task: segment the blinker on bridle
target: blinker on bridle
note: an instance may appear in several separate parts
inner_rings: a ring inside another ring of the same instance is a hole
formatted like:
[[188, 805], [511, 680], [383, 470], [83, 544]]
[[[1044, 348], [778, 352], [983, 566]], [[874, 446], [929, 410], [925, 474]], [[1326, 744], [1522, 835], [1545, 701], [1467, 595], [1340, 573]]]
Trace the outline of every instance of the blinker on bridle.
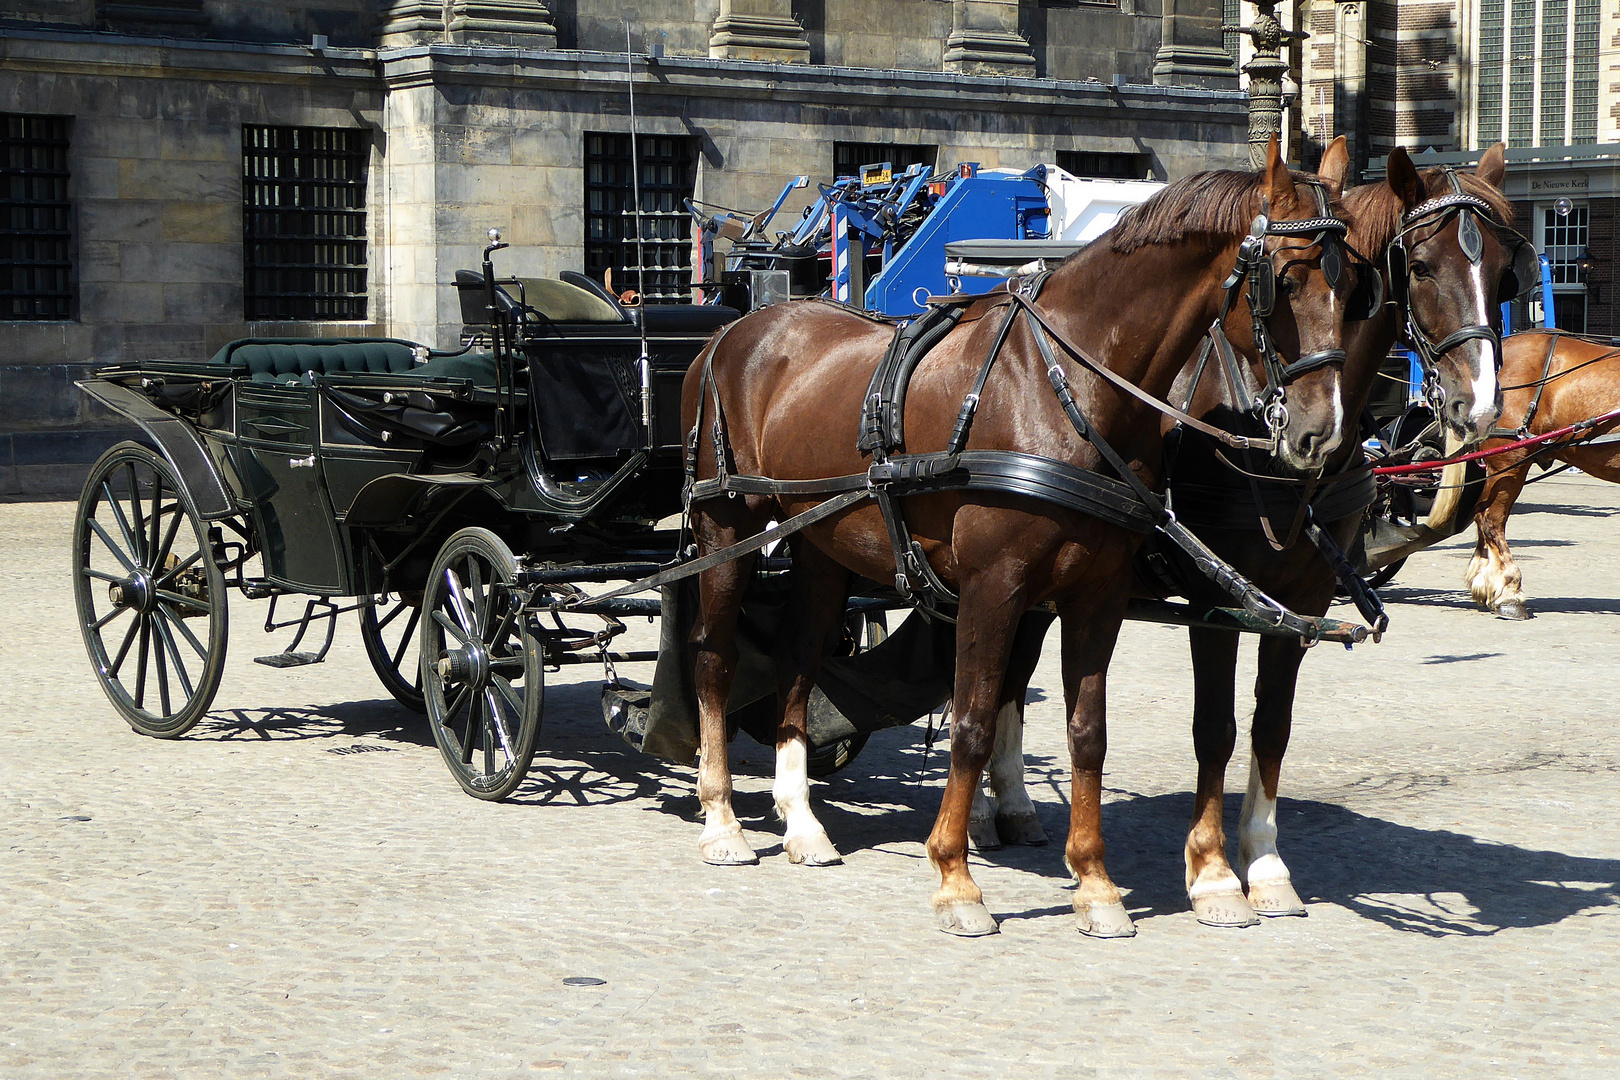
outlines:
[[1245, 282], [1255, 344], [1263, 359], [1268, 383], [1254, 404], [1275, 438], [1287, 424], [1286, 387], [1298, 378], [1318, 368], [1347, 360], [1347, 352], [1341, 348], [1322, 349], [1285, 364], [1278, 353], [1266, 323], [1276, 307], [1276, 274], [1264, 242], [1267, 236], [1310, 237], [1310, 242], [1296, 247], [1320, 246], [1322, 250], [1319, 265], [1330, 286], [1336, 288], [1344, 270], [1343, 241], [1348, 232], [1347, 224], [1332, 215], [1327, 195], [1320, 182], [1307, 181], [1317, 202], [1318, 216], [1301, 220], [1274, 222], [1269, 217], [1269, 207], [1263, 203], [1261, 213], [1255, 217], [1249, 234], [1240, 244], [1235, 268], [1223, 283], [1225, 293], [1218, 323], [1224, 322]]
[[1514, 262], [1495, 299], [1500, 304], [1516, 298], [1534, 279], [1535, 250], [1522, 235], [1493, 221], [1494, 210], [1488, 202], [1465, 191], [1453, 168], [1444, 169], [1452, 191], [1426, 201], [1403, 215], [1401, 228], [1387, 249], [1386, 258], [1391, 293], [1406, 335], [1416, 349], [1425, 374], [1425, 396], [1436, 409], [1440, 407], [1437, 364], [1444, 355], [1470, 339], [1491, 342], [1499, 359], [1502, 354], [1501, 334], [1486, 323], [1464, 326], [1437, 343], [1420, 327], [1410, 304], [1410, 264], [1407, 239], [1421, 228], [1428, 230], [1419, 243], [1437, 234], [1453, 216], [1458, 220], [1458, 248], [1472, 265], [1480, 265], [1484, 250], [1481, 216], [1505, 243], [1511, 239], [1515, 246]]

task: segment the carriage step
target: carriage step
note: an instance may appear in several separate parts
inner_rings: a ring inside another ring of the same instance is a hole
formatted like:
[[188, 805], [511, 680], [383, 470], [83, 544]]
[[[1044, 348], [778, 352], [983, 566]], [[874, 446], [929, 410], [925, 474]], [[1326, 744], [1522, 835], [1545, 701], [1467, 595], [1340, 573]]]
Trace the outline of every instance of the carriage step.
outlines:
[[286, 668], [311, 665], [322, 662], [324, 658], [321, 654], [308, 652], [283, 652], [254, 658], [255, 663], [275, 668]]

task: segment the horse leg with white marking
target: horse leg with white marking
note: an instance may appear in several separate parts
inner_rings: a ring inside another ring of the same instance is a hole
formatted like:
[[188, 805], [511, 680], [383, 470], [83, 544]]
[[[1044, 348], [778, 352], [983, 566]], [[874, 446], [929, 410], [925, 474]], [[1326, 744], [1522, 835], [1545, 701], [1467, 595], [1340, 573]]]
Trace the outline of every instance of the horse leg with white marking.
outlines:
[[[994, 747], [985, 772], [985, 781], [976, 792], [970, 829], [972, 844], [980, 851], [995, 850], [1004, 845], [1041, 846], [1049, 842], [1025, 785], [1023, 741], [1027, 688], [1040, 657], [1041, 648], [1051, 618], [1033, 612], [1022, 619], [1014, 644], [1003, 689], [1004, 700], [998, 714]], [[994, 799], [986, 794], [987, 786]]]
[[1474, 515], [1477, 533], [1475, 552], [1467, 569], [1465, 580], [1475, 602], [1505, 619], [1520, 620], [1531, 618], [1521, 589], [1522, 575], [1511, 555], [1506, 538], [1506, 524], [1514, 504], [1526, 481], [1530, 467], [1528, 463], [1489, 475]]
[[[1268, 916], [1303, 916], [1308, 913], [1291, 882], [1290, 873], [1277, 852], [1277, 804], [1280, 770], [1289, 739], [1298, 674], [1305, 650], [1296, 639], [1264, 637], [1260, 640], [1255, 694], [1256, 704], [1251, 737], [1251, 773], [1239, 821], [1239, 867], [1247, 886], [1249, 903], [1256, 914]], [[1319, 610], [1314, 606], [1302, 606], [1302, 610]]]
[[1235, 680], [1239, 635], [1230, 631], [1194, 629], [1189, 632], [1195, 687], [1193, 733], [1198, 772], [1192, 821], [1185, 845], [1186, 888], [1196, 917], [1202, 924], [1221, 927], [1253, 926], [1258, 920], [1227, 857], [1223, 818], [1225, 773], [1236, 742]]
[[837, 865], [843, 860], [810, 807], [807, 765], [808, 739], [808, 704], [827, 646], [827, 638], [839, 623], [847, 598], [850, 573], [814, 545], [800, 542], [795, 552], [792, 571], [792, 600], [788, 610], [796, 614], [778, 642], [775, 658], [778, 700], [781, 708], [776, 736], [776, 768], [772, 795], [778, 817], [785, 824], [784, 849], [791, 863], [815, 866]]

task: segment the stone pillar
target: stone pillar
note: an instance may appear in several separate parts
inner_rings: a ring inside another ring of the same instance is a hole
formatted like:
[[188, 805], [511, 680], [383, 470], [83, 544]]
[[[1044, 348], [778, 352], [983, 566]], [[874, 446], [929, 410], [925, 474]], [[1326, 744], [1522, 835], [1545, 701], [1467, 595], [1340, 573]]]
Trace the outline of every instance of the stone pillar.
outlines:
[[944, 71], [963, 74], [1014, 77], [1035, 77], [1036, 63], [1029, 44], [1018, 32], [1018, 0], [953, 0], [953, 30], [947, 41], [943, 61]]
[[1238, 88], [1238, 72], [1233, 58], [1224, 45], [1222, 34], [1223, 5], [1221, 0], [1163, 0], [1161, 44], [1155, 58], [1153, 77], [1155, 83], [1231, 90]]
[[498, 45], [537, 49], [554, 49], [557, 45], [557, 32], [548, 9], [542, 0], [451, 0], [445, 7], [449, 40], [457, 44], [476, 45]]
[[446, 39], [445, 10], [447, 5], [441, 0], [384, 0], [381, 6], [378, 35], [379, 47], [394, 48], [423, 44], [443, 43]]
[[712, 58], [746, 60], [781, 63], [809, 63], [809, 44], [805, 31], [791, 16], [791, 0], [720, 0], [719, 13], [714, 23], [709, 44], [709, 54]]
[[97, 6], [97, 23], [109, 30], [126, 33], [170, 37], [180, 36], [197, 37], [206, 33], [209, 21], [201, 0], [142, 0], [138, 2], [116, 2], [112, 0], [102, 0]]

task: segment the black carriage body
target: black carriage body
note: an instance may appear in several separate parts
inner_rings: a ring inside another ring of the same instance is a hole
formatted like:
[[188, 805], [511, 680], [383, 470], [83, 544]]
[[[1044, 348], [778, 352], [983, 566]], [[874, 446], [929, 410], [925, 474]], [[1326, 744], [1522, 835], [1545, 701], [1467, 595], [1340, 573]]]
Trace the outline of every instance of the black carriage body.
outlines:
[[[526, 319], [512, 350], [436, 353], [410, 342], [378, 339], [258, 339], [231, 343], [206, 363], [155, 362], [109, 368], [80, 385], [88, 394], [135, 421], [170, 462], [206, 520], [240, 518], [263, 561], [264, 581], [277, 590], [323, 596], [363, 596], [419, 587], [440, 541], [457, 528], [480, 523], [508, 539], [514, 548], [552, 554], [568, 562], [621, 558], [625, 548], [646, 548], [652, 522], [679, 508], [681, 477], [680, 391], [686, 370], [713, 331], [737, 315], [715, 307], [654, 310], [648, 319], [651, 430], [644, 424], [639, 317], [601, 294], [586, 318]], [[579, 285], [551, 282], [568, 293], [585, 293]]]

